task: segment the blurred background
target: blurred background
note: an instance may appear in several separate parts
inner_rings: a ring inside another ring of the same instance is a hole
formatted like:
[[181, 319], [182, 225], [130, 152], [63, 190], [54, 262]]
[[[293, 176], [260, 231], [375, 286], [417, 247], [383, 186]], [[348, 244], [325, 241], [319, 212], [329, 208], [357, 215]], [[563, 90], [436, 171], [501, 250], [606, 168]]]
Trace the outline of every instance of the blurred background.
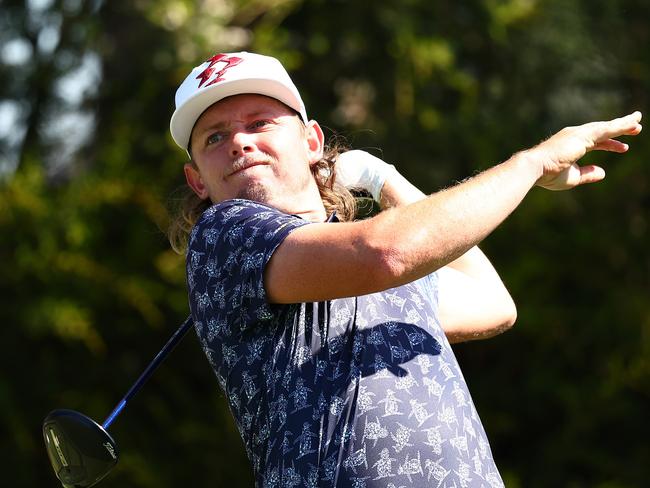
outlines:
[[[650, 2], [639, 0], [372, 0], [131, 0], [0, 0], [0, 321], [0, 392], [2, 485], [17, 487], [58, 487], [43, 446], [40, 423], [51, 408], [74, 408], [101, 422], [188, 313], [183, 258], [171, 252], [164, 233], [182, 178], [183, 154], [167, 134], [175, 89], [192, 67], [216, 52], [248, 50], [280, 57], [301, 91], [309, 113], [333, 133], [344, 135], [352, 147], [365, 149], [394, 164], [423, 190], [430, 193], [466, 178], [543, 139], [564, 126], [617, 116], [638, 109], [649, 115], [648, 96], [650, 85]], [[641, 134], [628, 155], [590, 154], [587, 160], [604, 164], [609, 176], [602, 184], [561, 193], [533, 189], [524, 203], [483, 245], [518, 303], [519, 317], [514, 330], [491, 340], [454, 346], [508, 487], [642, 487], [650, 480], [650, 252], [647, 245], [650, 198], [650, 137]], [[243, 448], [213, 374], [192, 332], [110, 428], [121, 449], [120, 463], [101, 487], [247, 487], [253, 482]]]

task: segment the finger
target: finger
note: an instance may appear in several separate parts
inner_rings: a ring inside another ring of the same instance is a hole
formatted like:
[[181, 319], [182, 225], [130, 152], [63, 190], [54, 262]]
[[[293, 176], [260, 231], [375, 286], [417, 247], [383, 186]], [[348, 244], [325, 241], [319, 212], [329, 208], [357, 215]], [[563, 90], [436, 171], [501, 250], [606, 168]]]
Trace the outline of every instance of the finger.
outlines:
[[592, 165], [586, 165], [580, 167], [580, 180], [578, 185], [593, 183], [603, 180], [605, 177], [605, 172], [603, 168], [598, 166]]
[[639, 110], [632, 113], [619, 118], [613, 119], [609, 122], [616, 124], [627, 125], [633, 124], [632, 125], [640, 124], [642, 118], [642, 114]]
[[622, 134], [634, 135], [639, 133], [643, 127], [641, 125], [641, 120], [642, 116], [641, 112], [635, 112], [628, 115], [614, 120], [614, 130], [618, 131]]
[[612, 152], [621, 153], [625, 152], [629, 149], [629, 145], [614, 139], [607, 139], [599, 142], [594, 145], [593, 150], [600, 150]]
[[598, 142], [623, 135], [635, 135], [641, 132], [642, 128], [640, 121], [642, 116], [641, 112], [635, 112], [626, 116], [615, 119], [609, 121], [597, 122], [586, 124], [583, 127], [590, 131], [594, 141]]
[[642, 130], [642, 126], [639, 122], [635, 123], [633, 127], [631, 127], [628, 131], [621, 135], [635, 135], [639, 134]]

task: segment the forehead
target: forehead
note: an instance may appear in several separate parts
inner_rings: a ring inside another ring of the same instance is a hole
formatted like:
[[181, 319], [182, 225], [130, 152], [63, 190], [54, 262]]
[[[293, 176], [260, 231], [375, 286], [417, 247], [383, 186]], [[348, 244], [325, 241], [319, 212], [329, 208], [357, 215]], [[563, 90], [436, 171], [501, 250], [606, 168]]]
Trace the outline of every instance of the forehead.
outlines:
[[211, 125], [218, 124], [224, 124], [256, 115], [274, 116], [293, 115], [296, 113], [278, 100], [263, 95], [253, 94], [243, 94], [228, 97], [216, 102], [203, 112], [195, 124], [195, 129], [208, 123]]

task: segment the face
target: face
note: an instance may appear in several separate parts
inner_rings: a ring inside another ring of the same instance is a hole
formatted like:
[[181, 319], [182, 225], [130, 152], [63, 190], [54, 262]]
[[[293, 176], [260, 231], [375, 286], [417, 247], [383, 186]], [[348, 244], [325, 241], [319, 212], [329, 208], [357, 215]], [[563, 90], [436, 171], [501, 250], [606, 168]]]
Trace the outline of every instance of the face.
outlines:
[[295, 212], [294, 206], [306, 198], [316, 197], [320, 203], [319, 194], [309, 166], [322, 158], [323, 134], [315, 120], [305, 126], [293, 111], [277, 100], [260, 95], [246, 94], [227, 98], [216, 103], [206, 110], [196, 122], [190, 140], [193, 160], [197, 167], [186, 163], [185, 172], [188, 183], [199, 197], [216, 203], [230, 198], [243, 198], [269, 204], [286, 211]]

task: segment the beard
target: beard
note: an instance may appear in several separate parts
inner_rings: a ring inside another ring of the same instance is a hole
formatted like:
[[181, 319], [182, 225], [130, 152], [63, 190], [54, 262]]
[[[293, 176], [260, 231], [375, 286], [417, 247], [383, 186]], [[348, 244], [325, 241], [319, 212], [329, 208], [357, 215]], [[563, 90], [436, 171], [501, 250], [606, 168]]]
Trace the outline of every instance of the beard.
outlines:
[[[271, 197], [270, 189], [259, 182], [255, 181], [251, 181], [246, 185], [237, 193], [236, 198], [254, 201], [261, 203], [268, 203], [268, 201]], [[232, 165], [233, 171], [238, 171], [255, 163], [264, 163], [273, 168], [278, 164], [277, 160], [268, 154], [262, 152], [257, 154], [255, 158], [245, 155], [240, 157], [233, 161]]]
[[[275, 184], [271, 186], [260, 181], [256, 180], [249, 181], [246, 185], [237, 192], [236, 198], [249, 200], [269, 205], [284, 211], [288, 211], [291, 207], [291, 203], [294, 199], [293, 196], [302, 192], [308, 185], [310, 179], [312, 178], [311, 173], [307, 173], [302, 177], [297, 179], [287, 176], [287, 181], [279, 183], [282, 188]], [[276, 171], [280, 166], [279, 161], [271, 155], [264, 153], [258, 153], [255, 158], [247, 156], [243, 156], [235, 160], [232, 165], [234, 171], [242, 169], [252, 164], [261, 162], [267, 164], [269, 171]]]
[[258, 182], [253, 182], [248, 185], [240, 190], [235, 198], [250, 200], [260, 203], [270, 203], [271, 198], [271, 194], [270, 189]]

